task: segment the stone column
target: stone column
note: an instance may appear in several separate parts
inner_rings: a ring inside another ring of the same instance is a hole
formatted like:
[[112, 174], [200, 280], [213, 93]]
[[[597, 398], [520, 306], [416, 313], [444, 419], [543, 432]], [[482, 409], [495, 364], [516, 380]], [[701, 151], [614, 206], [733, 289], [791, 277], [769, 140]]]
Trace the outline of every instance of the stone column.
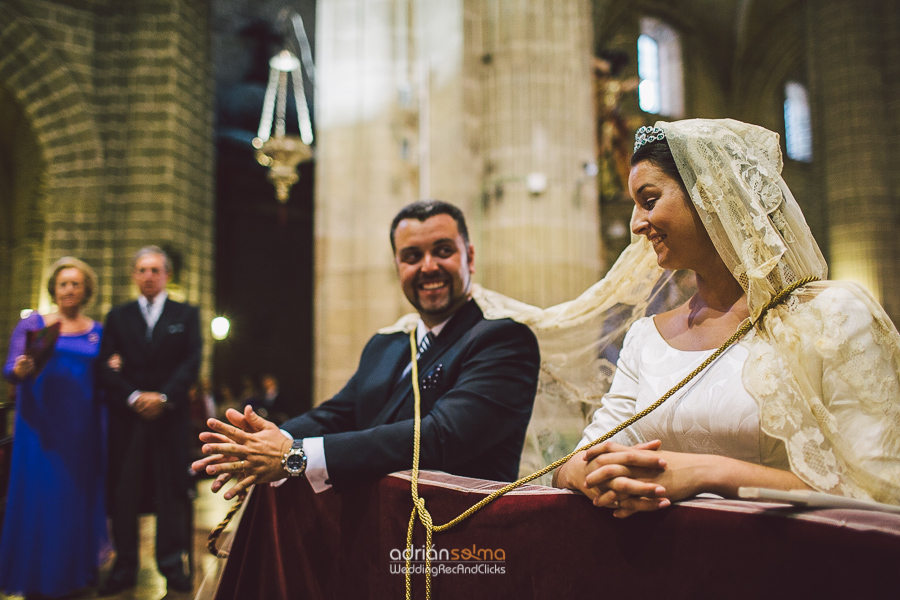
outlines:
[[477, 3], [483, 6], [483, 44], [482, 77], [483, 111], [480, 143], [484, 168], [482, 183], [483, 203], [480, 275], [485, 286], [535, 305], [547, 306], [569, 300], [597, 280], [601, 270], [599, 226], [595, 181], [585, 176], [584, 163], [594, 162], [593, 120], [590, 62], [592, 43], [591, 3], [580, 0], [504, 0], [492, 3]]
[[319, 0], [317, 18], [317, 151], [315, 205], [315, 366], [314, 403], [321, 402], [340, 389], [355, 370], [362, 346], [377, 328], [388, 325], [409, 309], [397, 285], [389, 242], [389, 226], [395, 212], [417, 197], [418, 179], [414, 133], [417, 129], [411, 20], [416, 14], [414, 3], [403, 0]]
[[900, 58], [898, 35], [900, 12], [897, 0], [825, 0], [808, 3], [810, 84], [812, 95], [816, 162], [822, 178], [829, 220], [830, 277], [854, 280], [866, 286], [884, 306], [896, 324], [900, 321], [900, 280], [897, 276], [900, 261], [897, 238], [898, 216], [898, 172], [893, 160], [898, 151], [900, 120], [898, 87]]

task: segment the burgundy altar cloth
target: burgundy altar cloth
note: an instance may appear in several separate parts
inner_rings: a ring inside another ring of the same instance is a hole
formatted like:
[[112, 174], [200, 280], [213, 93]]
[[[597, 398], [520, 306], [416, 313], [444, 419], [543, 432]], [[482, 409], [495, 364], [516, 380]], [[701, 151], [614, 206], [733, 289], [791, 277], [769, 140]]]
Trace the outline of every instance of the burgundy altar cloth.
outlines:
[[[443, 571], [432, 578], [433, 599], [646, 597], [650, 594], [668, 598], [900, 598], [900, 515], [841, 509], [799, 509], [785, 505], [698, 498], [660, 511], [618, 520], [608, 510], [596, 509], [582, 495], [540, 486], [525, 486], [501, 498], [451, 530], [436, 534], [433, 543]], [[403, 550], [412, 505], [408, 472], [389, 475], [374, 483], [340, 493], [330, 490], [316, 496], [305, 481], [291, 480], [279, 488], [257, 486], [239, 524], [215, 599], [289, 599], [404, 598], [404, 575], [391, 572], [403, 564], [395, 560]], [[419, 489], [436, 524], [446, 523], [501, 484], [431, 472], [422, 472]], [[422, 573], [413, 575], [413, 598], [425, 598], [425, 579]], [[425, 529], [419, 524], [415, 532], [416, 565], [420, 565]]]

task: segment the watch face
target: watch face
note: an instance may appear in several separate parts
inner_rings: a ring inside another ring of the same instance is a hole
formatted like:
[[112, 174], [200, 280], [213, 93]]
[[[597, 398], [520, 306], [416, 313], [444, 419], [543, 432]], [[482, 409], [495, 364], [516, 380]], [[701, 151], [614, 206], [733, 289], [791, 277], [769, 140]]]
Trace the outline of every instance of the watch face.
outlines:
[[290, 472], [299, 472], [303, 467], [305, 463], [305, 457], [301, 455], [297, 454], [293, 454], [286, 457], [285, 468]]

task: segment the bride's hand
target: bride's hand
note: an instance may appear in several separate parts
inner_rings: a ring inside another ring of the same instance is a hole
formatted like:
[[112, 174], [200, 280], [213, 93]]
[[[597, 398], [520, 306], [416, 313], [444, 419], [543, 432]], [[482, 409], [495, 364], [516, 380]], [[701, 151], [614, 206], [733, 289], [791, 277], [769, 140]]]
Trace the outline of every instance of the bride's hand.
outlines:
[[666, 472], [667, 462], [658, 451], [660, 444], [659, 439], [632, 446], [628, 446], [608, 441], [588, 449], [582, 457], [586, 465], [584, 471], [584, 485], [595, 506], [614, 508], [616, 517], [625, 517], [635, 512], [654, 510], [668, 506], [670, 502], [666, 495], [666, 489], [657, 479]]
[[[554, 486], [576, 490], [585, 494], [596, 506], [616, 508], [617, 503], [635, 494], [652, 495], [658, 491], [659, 486], [630, 480], [627, 476], [649, 475], [662, 469], [658, 455], [653, 452], [661, 446], [658, 439], [631, 447], [608, 441], [577, 454], [558, 469], [554, 476]], [[600, 473], [594, 474], [595, 470], [603, 468]], [[640, 467], [647, 470], [639, 472]]]

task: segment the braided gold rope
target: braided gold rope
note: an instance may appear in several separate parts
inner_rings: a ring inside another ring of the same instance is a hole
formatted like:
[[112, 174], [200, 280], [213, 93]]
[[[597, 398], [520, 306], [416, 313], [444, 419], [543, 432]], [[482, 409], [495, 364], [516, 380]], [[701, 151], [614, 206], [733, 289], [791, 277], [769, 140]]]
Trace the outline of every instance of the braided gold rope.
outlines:
[[421, 419], [420, 394], [418, 378], [416, 332], [414, 328], [410, 333], [412, 378], [414, 397], [414, 451], [412, 468], [411, 487], [412, 498], [414, 503], [408, 527], [405, 563], [405, 576], [406, 596], [407, 600], [411, 600], [411, 561], [413, 554], [413, 533], [417, 514], [425, 526], [426, 530], [425, 574], [426, 580], [426, 598], [431, 599], [431, 578], [429, 549], [430, 549], [434, 527], [432, 517], [425, 507], [425, 500], [418, 495], [418, 483], [420, 452]]
[[433, 533], [447, 530], [457, 525], [503, 495], [556, 469], [578, 453], [605, 441], [649, 414], [661, 405], [708, 366], [735, 342], [755, 326], [760, 323], [770, 309], [780, 304], [797, 288], [819, 279], [815, 277], [808, 277], [795, 282], [777, 294], [764, 308], [755, 322], [747, 320], [741, 327], [698, 367], [650, 406], [615, 427], [604, 435], [583, 446], [536, 472], [507, 485], [493, 492], [452, 520], [442, 525], [434, 525], [432, 518], [426, 509], [424, 499], [418, 496], [418, 486], [420, 435], [420, 396], [416, 364], [416, 346], [415, 329], [410, 334], [410, 342], [412, 355], [413, 387], [415, 403], [414, 454], [411, 481], [411, 488], [414, 506], [410, 520], [407, 537], [406, 578], [406, 599], [411, 600], [410, 559], [413, 553], [413, 532], [417, 511], [426, 531], [426, 600], [431, 600], [431, 581], [429, 552]]
[[207, 548], [211, 554], [219, 558], [227, 558], [230, 554], [225, 551], [219, 551], [217, 547], [217, 542], [222, 533], [244, 502], [247, 494], [242, 494], [230, 508], [223, 520], [210, 532], [207, 542]]

